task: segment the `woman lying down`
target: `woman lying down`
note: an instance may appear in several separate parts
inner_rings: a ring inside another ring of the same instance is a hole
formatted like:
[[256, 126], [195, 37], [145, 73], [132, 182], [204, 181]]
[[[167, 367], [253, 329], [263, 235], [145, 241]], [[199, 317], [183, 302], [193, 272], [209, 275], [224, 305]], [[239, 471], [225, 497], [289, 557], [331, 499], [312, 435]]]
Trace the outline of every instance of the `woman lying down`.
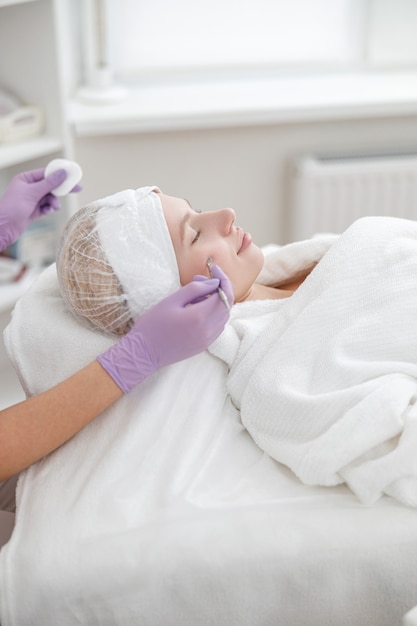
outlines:
[[208, 350], [228, 364], [227, 389], [246, 429], [260, 448], [292, 470], [305, 484], [330, 486], [345, 482], [364, 504], [374, 503], [384, 492], [411, 506], [417, 506], [417, 237], [417, 222], [393, 218], [361, 218], [340, 236], [322, 236], [282, 247], [270, 246], [261, 251], [236, 223], [235, 212], [229, 208], [202, 214], [184, 199], [167, 196], [154, 186], [122, 192], [81, 209], [66, 226], [57, 260], [58, 275], [65, 302], [81, 322], [106, 333], [124, 334], [138, 315], [197, 274], [207, 276], [211, 260], [225, 272], [233, 284], [235, 302], [227, 328]]

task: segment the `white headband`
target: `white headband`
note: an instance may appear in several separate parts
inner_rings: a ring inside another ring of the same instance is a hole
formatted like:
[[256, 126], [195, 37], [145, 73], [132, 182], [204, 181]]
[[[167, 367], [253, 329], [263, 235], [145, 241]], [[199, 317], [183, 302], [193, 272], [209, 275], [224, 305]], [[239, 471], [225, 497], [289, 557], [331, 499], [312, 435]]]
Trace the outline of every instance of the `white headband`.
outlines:
[[134, 190], [128, 189], [98, 201], [93, 205], [103, 207], [98, 211], [96, 225], [103, 250], [123, 289], [130, 312], [134, 321], [145, 311], [176, 290], [181, 286], [176, 257], [158, 193], [158, 187], [150, 186]]

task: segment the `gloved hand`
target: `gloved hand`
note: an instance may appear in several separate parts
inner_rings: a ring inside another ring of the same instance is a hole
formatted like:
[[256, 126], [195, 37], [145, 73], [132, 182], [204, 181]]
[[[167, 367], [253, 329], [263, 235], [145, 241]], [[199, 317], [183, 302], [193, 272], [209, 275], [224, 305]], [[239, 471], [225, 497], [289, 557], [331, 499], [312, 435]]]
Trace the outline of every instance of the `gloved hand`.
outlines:
[[203, 351], [221, 334], [229, 317], [229, 312], [216, 291], [220, 284], [232, 306], [234, 297], [231, 282], [218, 266], [212, 265], [213, 278], [202, 279], [201, 275], [163, 300], [143, 314], [128, 333], [97, 359], [122, 390], [127, 393], [148, 376], [159, 368], [185, 359]]
[[[60, 201], [50, 193], [65, 180], [67, 175], [65, 170], [58, 170], [44, 179], [44, 168], [19, 173], [11, 180], [4, 194], [0, 199], [0, 251], [4, 250], [15, 241], [35, 219], [60, 208]], [[81, 188], [77, 186], [73, 191], [77, 191]]]

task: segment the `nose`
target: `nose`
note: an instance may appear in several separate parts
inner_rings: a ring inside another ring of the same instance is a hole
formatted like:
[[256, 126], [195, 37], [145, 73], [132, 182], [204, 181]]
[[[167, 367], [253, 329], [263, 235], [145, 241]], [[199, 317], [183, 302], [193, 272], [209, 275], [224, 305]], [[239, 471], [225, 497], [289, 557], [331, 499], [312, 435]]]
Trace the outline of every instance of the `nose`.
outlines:
[[236, 219], [236, 215], [235, 211], [231, 208], [225, 208], [218, 211], [218, 218], [220, 230], [223, 235], [228, 235]]

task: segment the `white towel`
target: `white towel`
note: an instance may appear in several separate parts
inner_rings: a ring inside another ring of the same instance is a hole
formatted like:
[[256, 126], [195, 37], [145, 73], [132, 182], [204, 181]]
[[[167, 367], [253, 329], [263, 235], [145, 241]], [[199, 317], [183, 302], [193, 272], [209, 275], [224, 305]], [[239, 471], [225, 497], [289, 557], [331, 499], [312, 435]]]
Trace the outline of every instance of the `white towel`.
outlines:
[[[228, 389], [234, 403], [240, 410], [243, 423], [259, 446], [275, 459], [287, 465], [307, 485], [334, 485], [345, 481], [363, 503], [372, 504], [385, 492], [410, 506], [417, 506], [417, 408], [415, 404], [417, 387], [417, 222], [392, 218], [363, 218], [355, 223], [333, 243], [320, 262], [291, 298], [263, 303], [262, 317], [254, 316], [259, 303], [243, 303], [241, 313], [236, 309], [227, 333], [213, 345], [213, 352], [224, 359], [229, 366]], [[274, 254], [278, 272], [281, 266], [281, 253], [278, 249], [269, 259], [268, 274], [273, 277]]]

